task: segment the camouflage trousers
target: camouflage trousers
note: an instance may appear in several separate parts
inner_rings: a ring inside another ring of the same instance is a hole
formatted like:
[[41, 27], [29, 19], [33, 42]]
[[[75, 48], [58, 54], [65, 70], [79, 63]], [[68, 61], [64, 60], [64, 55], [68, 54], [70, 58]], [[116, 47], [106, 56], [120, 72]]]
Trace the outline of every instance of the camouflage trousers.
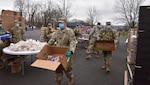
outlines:
[[110, 61], [112, 54], [112, 52], [110, 51], [101, 51], [103, 52], [104, 60], [104, 64], [106, 65], [110, 65]]
[[0, 40], [0, 58], [2, 54], [2, 51], [4, 44], [2, 40]]
[[87, 48], [86, 53], [89, 54], [96, 52], [94, 53], [98, 54], [98, 51], [95, 46], [96, 38], [97, 37], [91, 37], [89, 41], [89, 46]]
[[[56, 70], [55, 73], [55, 77], [56, 75], [55, 79], [56, 81], [60, 81], [63, 80], [63, 70]], [[68, 67], [67, 71], [64, 72], [68, 79], [72, 79], [73, 77], [72, 66]]]

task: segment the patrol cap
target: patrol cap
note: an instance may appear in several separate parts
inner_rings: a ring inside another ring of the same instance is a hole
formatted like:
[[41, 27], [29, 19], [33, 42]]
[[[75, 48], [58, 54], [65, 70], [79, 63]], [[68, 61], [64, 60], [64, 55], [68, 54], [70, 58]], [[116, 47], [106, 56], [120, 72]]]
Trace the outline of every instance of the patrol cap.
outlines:
[[59, 18], [59, 21], [57, 22], [66, 22], [66, 18]]
[[111, 22], [106, 22], [106, 25], [111, 25]]

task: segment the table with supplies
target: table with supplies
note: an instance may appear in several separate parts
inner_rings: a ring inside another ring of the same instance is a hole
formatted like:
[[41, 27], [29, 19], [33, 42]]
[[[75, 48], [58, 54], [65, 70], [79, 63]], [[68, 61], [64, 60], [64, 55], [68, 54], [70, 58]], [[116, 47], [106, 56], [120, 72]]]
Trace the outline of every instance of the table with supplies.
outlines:
[[27, 55], [31, 55], [31, 61], [32, 59], [32, 55], [38, 54], [40, 51], [41, 50], [31, 51], [13, 51], [8, 48], [8, 47], [4, 47], [6, 48], [3, 48], [3, 52], [6, 54], [12, 55], [19, 56], [23, 62], [22, 61], [21, 67], [22, 65], [21, 69], [22, 67], [22, 75], [24, 75], [24, 62], [25, 58]]

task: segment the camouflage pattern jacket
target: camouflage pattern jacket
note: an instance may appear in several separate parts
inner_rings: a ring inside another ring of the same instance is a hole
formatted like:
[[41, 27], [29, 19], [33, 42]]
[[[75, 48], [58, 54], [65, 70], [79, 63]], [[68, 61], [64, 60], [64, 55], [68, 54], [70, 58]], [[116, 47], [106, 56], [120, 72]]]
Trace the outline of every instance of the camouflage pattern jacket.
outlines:
[[51, 28], [47, 27], [44, 32], [44, 41], [47, 42], [48, 42], [51, 36], [50, 34], [52, 33]]
[[116, 39], [117, 35], [116, 37], [116, 32], [111, 29], [101, 29], [98, 36], [97, 35], [97, 40], [111, 41], [114, 41], [112, 40]]
[[74, 29], [75, 35], [76, 36], [78, 37], [79, 36], [81, 32], [81, 28], [77, 27]]
[[76, 40], [74, 32], [71, 28], [66, 28], [63, 30], [57, 30], [50, 40], [49, 39], [48, 45], [54, 45], [55, 41], [56, 42], [56, 46], [68, 46], [69, 47], [69, 51], [70, 49], [73, 53], [75, 51], [76, 45]]
[[19, 27], [20, 28], [17, 27], [15, 27], [10, 30], [11, 38], [11, 43], [16, 43], [22, 40], [25, 40], [24, 33], [23, 29]]
[[97, 37], [97, 35], [98, 35], [100, 30], [102, 27], [98, 25], [95, 26], [91, 29], [89, 34], [89, 38], [93, 37], [91, 36]]

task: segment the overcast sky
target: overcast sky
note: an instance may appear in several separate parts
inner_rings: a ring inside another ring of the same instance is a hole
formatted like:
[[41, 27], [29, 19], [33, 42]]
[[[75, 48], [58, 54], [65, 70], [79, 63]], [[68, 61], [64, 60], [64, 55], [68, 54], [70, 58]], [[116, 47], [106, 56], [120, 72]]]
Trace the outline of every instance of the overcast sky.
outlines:
[[[96, 9], [100, 11], [101, 14], [99, 20], [97, 21], [99, 21], [103, 24], [105, 24], [105, 22], [110, 21], [113, 23], [111, 24], [123, 24], [121, 23], [115, 22], [113, 18], [114, 18], [115, 14], [114, 10], [113, 10], [115, 2], [116, 1], [118, 0], [68, 0], [71, 1], [72, 5], [71, 9], [72, 11], [72, 13], [74, 13], [73, 17], [70, 19], [75, 19], [86, 20], [87, 16], [86, 10], [87, 11], [89, 7], [91, 7], [95, 6]], [[13, 5], [14, 6], [13, 4], [14, 0], [0, 0], [0, 10], [4, 9], [7, 10], [12, 10], [14, 9]], [[145, 5], [150, 5], [150, 0], [144, 0], [146, 1], [142, 4]], [[42, 0], [43, 1], [49, 1], [47, 0]], [[36, 0], [39, 1], [41, 1], [41, 0]], [[53, 0], [56, 1], [58, 0]], [[35, 1], [37, 1], [35, 0], [33, 0]]]

